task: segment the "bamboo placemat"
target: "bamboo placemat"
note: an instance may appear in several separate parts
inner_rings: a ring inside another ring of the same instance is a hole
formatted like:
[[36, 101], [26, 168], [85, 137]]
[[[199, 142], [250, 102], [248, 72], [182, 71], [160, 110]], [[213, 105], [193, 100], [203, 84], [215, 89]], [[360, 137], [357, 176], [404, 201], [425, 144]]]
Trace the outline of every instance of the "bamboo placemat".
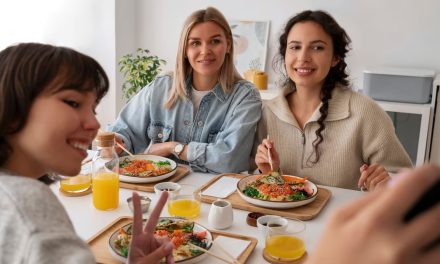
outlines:
[[[109, 241], [110, 236], [117, 230], [121, 227], [127, 224], [132, 222], [132, 217], [128, 216], [122, 216], [111, 223], [105, 227], [87, 241], [87, 242], [95, 257], [96, 263], [116, 264], [121, 262], [116, 259], [112, 256], [110, 252]], [[248, 246], [239, 257], [238, 259], [241, 263], [245, 263], [248, 258], [256, 246], [258, 241], [256, 238], [235, 234], [214, 230], [210, 230], [214, 238], [214, 239], [219, 235], [232, 238], [251, 241]]]
[[[318, 191], [317, 198], [312, 202], [306, 205], [294, 208], [286, 209], [275, 209], [260, 207], [249, 203], [242, 199], [236, 191], [226, 198], [224, 199], [230, 201], [233, 208], [245, 210], [251, 212], [257, 212], [265, 214], [277, 215], [289, 218], [296, 218], [302, 220], [308, 220], [312, 219], [317, 216], [329, 200], [331, 196], [331, 191], [324, 188], [318, 187]], [[211, 185], [213, 184], [222, 177], [226, 177], [243, 178], [244, 176], [239, 174], [225, 173], [226, 174], [221, 174], [211, 180], [198, 189], [202, 192]], [[217, 197], [202, 195], [201, 198], [202, 202], [211, 203], [218, 199]]]

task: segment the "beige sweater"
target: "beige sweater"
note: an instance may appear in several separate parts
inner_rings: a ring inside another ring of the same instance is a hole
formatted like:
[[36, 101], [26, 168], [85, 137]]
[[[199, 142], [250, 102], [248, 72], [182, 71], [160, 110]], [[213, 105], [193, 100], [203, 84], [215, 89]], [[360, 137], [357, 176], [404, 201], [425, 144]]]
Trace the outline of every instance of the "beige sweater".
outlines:
[[280, 167], [284, 174], [302, 176], [308, 176], [310, 180], [318, 184], [353, 189], [357, 189], [357, 183], [360, 176], [359, 168], [364, 164], [381, 164], [390, 172], [394, 172], [403, 167], [412, 167], [411, 160], [396, 136], [392, 122], [388, 115], [371, 99], [347, 88], [336, 87], [332, 94], [332, 98], [329, 102], [329, 108], [328, 115], [325, 121], [326, 128], [322, 133], [324, 140], [319, 146], [321, 157], [316, 165], [311, 162], [315, 158], [312, 143], [316, 137], [315, 132], [319, 126], [317, 122], [320, 116], [319, 109], [320, 105], [305, 125], [303, 132], [290, 110], [285, 97], [294, 90], [286, 90], [271, 100], [263, 101], [262, 119], [259, 121], [255, 147], [269, 134], [280, 157]]

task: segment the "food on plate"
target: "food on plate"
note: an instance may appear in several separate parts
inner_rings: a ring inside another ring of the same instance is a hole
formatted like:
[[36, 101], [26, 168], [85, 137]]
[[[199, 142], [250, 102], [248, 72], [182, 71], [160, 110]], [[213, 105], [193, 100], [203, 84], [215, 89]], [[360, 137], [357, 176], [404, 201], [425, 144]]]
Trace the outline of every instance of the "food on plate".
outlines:
[[277, 172], [272, 172], [266, 175], [262, 175], [255, 180], [247, 184], [243, 190], [243, 192], [246, 196], [263, 200], [272, 201], [297, 201], [304, 200], [310, 198], [313, 194], [313, 190], [308, 187], [305, 183], [307, 182], [307, 178], [303, 178], [288, 176], [282, 176]]
[[[197, 249], [190, 244], [192, 244], [205, 249], [208, 249], [209, 242], [207, 238], [207, 230], [196, 231], [194, 230], [195, 224], [193, 221], [177, 218], [161, 218], [156, 226], [155, 232], [155, 236], [160, 237], [168, 237], [174, 246], [173, 255], [175, 262], [180, 261], [197, 256], [203, 253], [202, 251]], [[119, 229], [119, 233], [113, 242], [117, 250], [125, 257], [127, 257], [132, 233], [132, 226], [131, 224]]]
[[134, 159], [124, 158], [120, 163], [120, 174], [127, 176], [138, 177], [146, 177], [157, 176], [165, 174], [172, 171], [172, 167], [170, 162], [166, 160], [162, 161], [154, 161], [142, 159]]

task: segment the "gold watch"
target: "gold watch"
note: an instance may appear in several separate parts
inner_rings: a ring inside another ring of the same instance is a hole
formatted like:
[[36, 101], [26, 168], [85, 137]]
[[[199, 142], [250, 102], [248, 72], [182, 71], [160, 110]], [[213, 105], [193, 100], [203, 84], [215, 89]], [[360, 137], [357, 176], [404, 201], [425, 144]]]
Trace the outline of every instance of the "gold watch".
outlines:
[[176, 143], [173, 149], [173, 155], [180, 159], [180, 155], [184, 149], [184, 144], [180, 143]]

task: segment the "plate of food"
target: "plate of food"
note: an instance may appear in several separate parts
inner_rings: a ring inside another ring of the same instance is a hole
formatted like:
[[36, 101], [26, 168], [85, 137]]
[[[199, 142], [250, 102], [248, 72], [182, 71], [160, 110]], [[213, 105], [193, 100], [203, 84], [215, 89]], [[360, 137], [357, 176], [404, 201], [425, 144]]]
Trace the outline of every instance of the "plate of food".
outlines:
[[134, 183], [148, 183], [160, 181], [168, 178], [175, 174], [177, 167], [176, 162], [170, 159], [164, 157], [153, 155], [134, 155], [132, 156], [121, 157], [119, 163], [119, 167], [120, 181]]
[[[209, 250], [211, 248], [213, 239], [212, 235], [208, 229], [192, 221], [183, 218], [169, 217], [161, 217], [159, 220], [155, 230], [155, 236], [162, 237], [166, 236], [170, 239], [174, 246], [173, 255], [175, 263], [184, 264], [189, 264], [199, 262], [208, 255], [204, 252], [192, 246], [193, 245]], [[122, 227], [111, 235], [109, 239], [109, 243], [110, 253], [117, 259], [125, 263], [127, 260], [128, 253], [132, 232], [132, 222]]]
[[244, 200], [252, 204], [263, 207], [271, 208], [284, 209], [298, 207], [312, 202], [317, 198], [318, 189], [316, 185], [305, 178], [288, 175], [281, 175], [277, 172], [273, 172], [266, 175], [253, 175], [242, 178], [237, 184], [237, 191]]

